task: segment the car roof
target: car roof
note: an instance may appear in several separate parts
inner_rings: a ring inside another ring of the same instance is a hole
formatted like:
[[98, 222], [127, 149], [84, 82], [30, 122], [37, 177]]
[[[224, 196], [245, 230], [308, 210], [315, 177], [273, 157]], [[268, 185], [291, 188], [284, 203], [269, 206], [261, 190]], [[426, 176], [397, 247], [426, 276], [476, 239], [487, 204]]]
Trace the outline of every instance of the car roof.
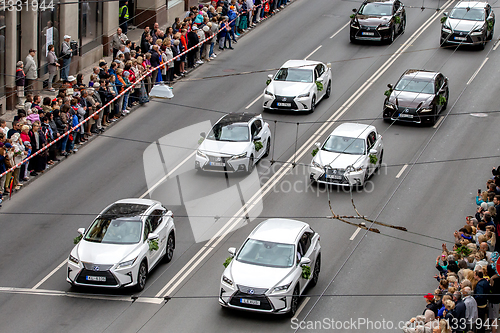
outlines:
[[105, 215], [108, 217], [115, 219], [123, 218], [140, 217], [150, 208], [157, 205], [162, 205], [159, 201], [147, 199], [140, 199], [133, 198], [129, 199], [125, 199], [119, 200], [113, 203], [104, 209], [99, 215], [101, 216]]
[[301, 231], [309, 226], [307, 223], [295, 220], [278, 218], [274, 219], [269, 219], [262, 222], [256, 227], [248, 237], [249, 238], [264, 241], [266, 241], [287, 244], [295, 244], [299, 236]]
[[318, 61], [306, 60], [289, 60], [285, 62], [281, 67], [282, 68], [299, 67], [309, 69], [314, 69], [315, 66], [322, 63]]
[[483, 8], [487, 6], [488, 4], [487, 2], [483, 1], [461, 1], [454, 7], [457, 8], [475, 8], [475, 7], [479, 8]]
[[365, 137], [372, 131], [376, 131], [375, 126], [358, 123], [343, 123], [333, 130], [330, 135], [334, 135], [348, 137], [356, 138], [361, 137]]
[[365, 0], [364, 3], [392, 3], [396, 0]]
[[252, 113], [248, 113], [244, 112], [246, 113], [230, 113], [220, 118], [218, 122], [217, 123], [227, 124], [238, 123], [247, 123], [254, 118], [258, 117], [262, 117], [261, 116], [260, 114]]
[[440, 73], [426, 70], [414, 69], [409, 69], [405, 71], [401, 77], [407, 76], [411, 76], [412, 78], [421, 79], [419, 80], [424, 79], [432, 80]]

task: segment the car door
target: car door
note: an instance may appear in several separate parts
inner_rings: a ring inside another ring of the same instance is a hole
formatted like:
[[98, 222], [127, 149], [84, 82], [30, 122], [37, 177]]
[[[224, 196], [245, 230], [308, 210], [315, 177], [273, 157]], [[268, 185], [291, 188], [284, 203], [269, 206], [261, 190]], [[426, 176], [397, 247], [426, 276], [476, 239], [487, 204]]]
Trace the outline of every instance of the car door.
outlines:
[[[266, 143], [265, 140], [266, 139], [263, 135], [263, 130], [262, 121], [259, 119], [255, 119], [252, 123], [250, 127], [251, 129], [252, 139], [252, 143], [254, 152], [255, 160], [256, 160], [260, 159], [265, 152]], [[255, 143], [254, 138], [257, 138], [255, 137], [260, 137], [261, 139], [256, 141], [260, 141], [262, 143], [263, 147], [257, 151], [256, 149], [255, 151]]]
[[[296, 246], [298, 254], [297, 257], [300, 258], [304, 257], [309, 258], [312, 262], [308, 265], [311, 270], [311, 276], [313, 272], [314, 262], [317, 256], [313, 252], [316, 248], [313, 246], [311, 246], [314, 234], [314, 232], [308, 229], [302, 232]], [[304, 279], [301, 274], [302, 270], [299, 264], [300, 280], [299, 278], [300, 284], [300, 288], [301, 294], [311, 279]], [[300, 262], [300, 259], [297, 260]]]
[[166, 250], [167, 234], [167, 220], [168, 219], [164, 218], [165, 210], [159, 208], [155, 209], [151, 215], [152, 219], [152, 228], [153, 232], [159, 235], [159, 248], [158, 252], [160, 253], [160, 258], [164, 253], [165, 248]]
[[157, 219], [155, 219], [155, 210], [149, 214], [149, 216], [145, 219], [144, 232], [144, 237], [147, 247], [148, 265], [149, 269], [155, 266], [161, 256], [162, 248], [160, 244], [160, 238], [158, 238], [158, 250], [151, 250], [149, 247], [148, 235], [154, 232], [157, 227]]
[[[486, 14], [485, 17], [487, 18], [486, 21], [486, 22], [488, 26], [489, 22], [493, 22], [492, 23], [494, 27], [495, 21], [495, 16], [493, 11], [490, 5], [488, 3], [485, 9], [486, 10]], [[487, 32], [489, 33], [493, 30], [491, 30]]]
[[438, 74], [435, 81], [436, 101], [435, 101], [437, 108], [437, 113], [441, 112], [442, 108], [443, 108], [444, 104], [439, 102], [441, 97], [447, 98], [446, 93], [445, 80], [443, 76], [444, 75]]
[[380, 156], [380, 152], [377, 146], [377, 135], [375, 131], [371, 131], [367, 137], [366, 139], [367, 155], [367, 174], [368, 176], [372, 174], [376, 168], [378, 164], [372, 164], [370, 161], [370, 151], [373, 149], [377, 150], [377, 152], [375, 155], [379, 160]]
[[322, 64], [318, 64], [315, 68], [315, 76], [317, 76], [316, 80], [314, 81], [320, 82], [323, 86], [323, 88], [320, 92], [318, 89], [317, 94], [317, 101], [318, 101], [324, 96], [328, 82], [326, 81], [325, 80], [325, 72], [326, 72]]
[[[401, 3], [399, 1], [395, 1], [393, 7], [393, 14], [395, 27], [394, 25], [394, 27], [397, 33], [398, 32], [401, 30], [401, 26], [403, 21], [402, 8], [403, 8]], [[398, 22], [399, 20], [399, 23], [395, 23]]]

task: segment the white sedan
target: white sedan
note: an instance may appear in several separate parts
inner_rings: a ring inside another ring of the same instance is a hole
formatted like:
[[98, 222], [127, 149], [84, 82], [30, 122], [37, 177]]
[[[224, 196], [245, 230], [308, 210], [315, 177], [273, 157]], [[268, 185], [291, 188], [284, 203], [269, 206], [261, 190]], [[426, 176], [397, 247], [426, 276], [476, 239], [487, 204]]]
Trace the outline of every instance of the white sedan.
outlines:
[[271, 146], [271, 132], [268, 123], [263, 120], [261, 115], [246, 113], [239, 114], [231, 113], [220, 118], [207, 135], [201, 133], [203, 141], [198, 148], [195, 159], [195, 169], [204, 171], [227, 172], [251, 172], [255, 164], [263, 157], [268, 156]]
[[163, 259], [167, 262], [171, 261], [175, 245], [175, 229], [172, 212], [168, 210], [158, 201], [146, 199], [122, 199], [105, 208], [96, 218], [87, 230], [83, 228], [77, 229], [82, 237], [69, 256], [67, 266], [67, 281], [74, 286], [84, 286], [117, 288], [135, 286], [139, 291], [144, 289], [148, 273]]
[[287, 219], [269, 219], [259, 224], [248, 237], [238, 251], [234, 248], [229, 248], [232, 259], [221, 276], [219, 296], [219, 303], [224, 307], [251, 311], [273, 313], [287, 313], [292, 317], [297, 310], [299, 298], [304, 292], [307, 286], [314, 286], [318, 281], [321, 265], [321, 255], [320, 236], [306, 223], [299, 221]]
[[331, 91], [331, 83], [332, 79], [331, 68], [331, 63], [325, 64], [316, 61], [302, 60], [289, 60], [283, 65], [275, 75], [268, 75], [268, 85], [264, 91], [263, 104], [263, 108], [269, 110], [278, 110], [285, 111], [289, 110], [298, 111], [308, 111], [313, 112], [317, 104], [321, 99], [330, 97]]
[[383, 147], [382, 136], [379, 134], [374, 126], [356, 123], [344, 123], [337, 127], [329, 136], [323, 144], [316, 142], [317, 154], [313, 157], [310, 169], [310, 176], [311, 180], [316, 182], [344, 186], [363, 186], [368, 178], [382, 165], [383, 157]]

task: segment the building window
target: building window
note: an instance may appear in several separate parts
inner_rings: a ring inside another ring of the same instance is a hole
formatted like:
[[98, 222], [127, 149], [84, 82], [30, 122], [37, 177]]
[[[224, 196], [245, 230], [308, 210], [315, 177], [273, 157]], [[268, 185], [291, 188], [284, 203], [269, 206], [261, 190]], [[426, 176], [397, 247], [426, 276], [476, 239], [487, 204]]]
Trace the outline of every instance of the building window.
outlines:
[[79, 5], [80, 27], [79, 25], [80, 37], [79, 47], [81, 48], [80, 55], [102, 44], [102, 35], [103, 3], [94, 0], [92, 1], [80, 1]]
[[60, 40], [59, 9], [59, 5], [54, 4], [54, 8], [39, 12], [38, 18], [39, 22], [39, 31], [42, 32], [38, 39], [38, 48], [39, 52], [37, 52], [39, 69], [39, 74], [40, 76], [48, 73], [47, 59], [48, 49], [48, 45], [54, 45], [55, 49], [55, 54], [59, 57], [62, 40]]

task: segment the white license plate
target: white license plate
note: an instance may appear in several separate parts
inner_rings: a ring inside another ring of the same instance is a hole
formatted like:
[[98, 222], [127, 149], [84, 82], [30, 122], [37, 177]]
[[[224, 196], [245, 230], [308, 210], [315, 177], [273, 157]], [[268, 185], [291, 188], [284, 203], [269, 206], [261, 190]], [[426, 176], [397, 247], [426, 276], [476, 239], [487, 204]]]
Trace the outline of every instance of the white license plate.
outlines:
[[468, 39], [465, 37], [459, 37], [455, 36], [454, 39], [454, 40], [465, 41]]
[[374, 36], [374, 32], [362, 32], [362, 35], [367, 36]]
[[209, 165], [212, 166], [222, 167], [225, 166], [225, 163], [219, 162], [210, 162]]
[[414, 116], [410, 114], [400, 114], [399, 117], [402, 118], [413, 118]]
[[244, 304], [248, 304], [253, 305], [260, 306], [260, 301], [256, 300], [247, 299], [241, 298], [240, 301], [240, 303]]
[[329, 179], [340, 180], [344, 177], [341, 175], [327, 175], [326, 178]]
[[106, 277], [102, 276], [86, 276], [86, 280], [89, 281], [93, 281], [104, 282], [106, 281]]
[[277, 105], [278, 106], [287, 107], [291, 107], [291, 103], [282, 103], [278, 102]]

